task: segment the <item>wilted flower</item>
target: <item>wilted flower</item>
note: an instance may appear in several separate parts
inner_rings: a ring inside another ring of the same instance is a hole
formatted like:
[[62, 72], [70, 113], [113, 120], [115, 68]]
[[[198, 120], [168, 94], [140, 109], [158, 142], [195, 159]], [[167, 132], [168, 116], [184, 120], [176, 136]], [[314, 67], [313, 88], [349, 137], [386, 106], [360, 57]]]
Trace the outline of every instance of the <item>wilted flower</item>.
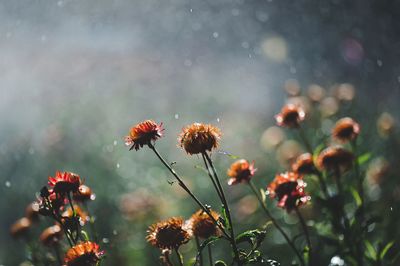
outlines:
[[[214, 222], [208, 214], [202, 210], [198, 210], [197, 212], [192, 215], [189, 221], [189, 227], [192, 231], [193, 235], [194, 235], [200, 238], [206, 239], [212, 236], [220, 236], [221, 232], [219, 228]], [[220, 215], [214, 211], [210, 210], [210, 213], [217, 222], [220, 216]]]
[[278, 206], [287, 210], [288, 212], [306, 203], [311, 198], [305, 192], [306, 183], [302, 180], [302, 176], [298, 175], [297, 173], [291, 172], [287, 172], [280, 174], [276, 175], [275, 179], [269, 184], [267, 188], [267, 192], [271, 198], [277, 198], [278, 202]]
[[25, 213], [25, 217], [32, 221], [37, 221], [39, 218], [40, 213], [39, 212], [39, 206], [38, 202], [31, 202], [26, 208]]
[[42, 233], [39, 238], [42, 244], [46, 246], [51, 246], [57, 243], [61, 238], [63, 234], [63, 232], [61, 228], [58, 224], [56, 224], [45, 229]]
[[335, 171], [339, 170], [343, 172], [351, 168], [352, 164], [353, 164], [354, 156], [351, 152], [339, 146], [332, 146], [323, 150], [318, 156], [317, 160], [317, 164], [320, 169], [326, 170]]
[[369, 183], [369, 184], [373, 185], [377, 185], [381, 184], [385, 177], [388, 173], [390, 169], [390, 164], [385, 158], [381, 157], [376, 159], [375, 159], [370, 163], [366, 172], [366, 176]]
[[353, 118], [346, 117], [337, 121], [332, 131], [332, 134], [333, 138], [343, 143], [349, 141], [356, 139], [360, 132], [360, 128], [359, 124], [352, 119]]
[[81, 180], [79, 176], [79, 175], [69, 172], [61, 172], [57, 171], [55, 177], [49, 177], [48, 180], [48, 184], [52, 187], [54, 192], [64, 194], [62, 193], [76, 192], [81, 184]]
[[327, 97], [323, 99], [322, 100], [320, 106], [320, 110], [323, 117], [328, 117], [333, 115], [336, 114], [339, 109], [339, 104], [336, 98], [332, 97]]
[[355, 89], [353, 85], [348, 83], [343, 83], [336, 87], [334, 91], [334, 94], [337, 99], [341, 101], [352, 101], [355, 96]]
[[125, 143], [127, 146], [131, 146], [130, 150], [134, 149], [138, 150], [145, 145], [151, 144], [151, 142], [156, 140], [162, 137], [162, 133], [164, 130], [162, 126], [162, 123], [158, 124], [152, 120], [146, 120], [132, 127], [128, 136], [125, 137]]
[[294, 172], [295, 172], [301, 175], [313, 174], [316, 170], [314, 165], [313, 158], [312, 154], [308, 153], [304, 153], [297, 157], [296, 161], [295, 162], [292, 166], [293, 173]]
[[18, 238], [16, 237], [26, 236], [31, 226], [31, 222], [28, 218], [24, 217], [15, 222], [11, 227], [10, 229], [10, 233], [13, 237]]
[[280, 113], [275, 116], [278, 125], [281, 126], [292, 128], [298, 128], [300, 124], [300, 122], [304, 120], [305, 118], [305, 114], [304, 110], [300, 107], [293, 104], [286, 104], [282, 109]]
[[228, 181], [228, 185], [233, 185], [238, 184], [244, 182], [249, 182], [252, 177], [255, 173], [257, 169], [255, 168], [254, 167], [254, 162], [250, 163], [246, 160], [244, 159], [240, 159], [231, 164], [230, 168], [227, 170], [227, 174], [230, 178]]
[[94, 198], [94, 194], [92, 192], [91, 188], [85, 185], [80, 185], [78, 189], [78, 191], [73, 194], [73, 199], [76, 201], [84, 202], [85, 201], [91, 200]]
[[170, 219], [156, 223], [150, 226], [148, 230], [148, 234], [146, 238], [149, 243], [155, 247], [162, 249], [173, 249], [177, 248], [183, 244], [187, 243], [190, 239], [191, 236], [189, 231], [186, 227], [182, 218], [178, 217], [172, 217]]
[[377, 128], [380, 135], [380, 136], [385, 137], [389, 135], [393, 130], [395, 126], [395, 120], [392, 115], [386, 112], [383, 112], [379, 117], [377, 121]]
[[100, 251], [100, 248], [98, 244], [88, 241], [81, 243], [74, 246], [68, 250], [65, 256], [64, 261], [66, 264], [66, 266], [95, 266], [101, 259], [104, 254], [104, 251]]
[[183, 128], [181, 133], [178, 139], [180, 145], [189, 155], [203, 153], [207, 151], [211, 151], [219, 146], [219, 142], [221, 135], [220, 129], [210, 124], [194, 123]]

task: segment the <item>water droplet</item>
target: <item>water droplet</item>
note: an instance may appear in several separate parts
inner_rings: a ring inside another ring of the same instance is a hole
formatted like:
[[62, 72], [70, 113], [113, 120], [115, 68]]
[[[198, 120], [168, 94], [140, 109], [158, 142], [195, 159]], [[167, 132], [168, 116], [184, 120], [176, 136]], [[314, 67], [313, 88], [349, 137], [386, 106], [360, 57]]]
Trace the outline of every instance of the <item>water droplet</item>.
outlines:
[[11, 182], [10, 181], [6, 181], [5, 184], [5, 186], [9, 188], [10, 186], [11, 188]]
[[192, 13], [193, 11], [193, 9], [191, 7], [189, 11]]
[[175, 114], [174, 117], [175, 119], [179, 119], [179, 114]]
[[120, 164], [118, 162], [116, 165], [117, 168], [120, 168]]
[[96, 199], [96, 195], [94, 194], [93, 193], [90, 197], [90, 200], [95, 200]]
[[377, 64], [380, 68], [383, 64], [383, 61], [379, 59], [377, 60]]
[[219, 33], [218, 32], [214, 32], [213, 35], [214, 38], [218, 38], [219, 37]]
[[113, 230], [113, 235], [117, 235], [118, 233], [118, 231], [117, 230]]
[[116, 146], [118, 142], [116, 141], [118, 140], [114, 140], [113, 145]]
[[105, 244], [109, 243], [109, 239], [108, 238], [104, 238], [103, 237], [102, 242]]
[[390, 210], [391, 211], [393, 211], [393, 207], [391, 205]]
[[220, 118], [215, 119], [218, 121], [216, 122], [220, 122]]

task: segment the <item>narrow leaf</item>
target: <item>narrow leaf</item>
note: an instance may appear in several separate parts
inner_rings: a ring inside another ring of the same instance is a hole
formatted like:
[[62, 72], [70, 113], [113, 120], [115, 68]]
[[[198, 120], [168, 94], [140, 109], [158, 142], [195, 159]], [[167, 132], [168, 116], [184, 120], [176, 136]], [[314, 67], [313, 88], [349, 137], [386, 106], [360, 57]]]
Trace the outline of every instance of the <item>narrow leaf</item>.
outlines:
[[378, 259], [377, 258], [377, 254], [375, 249], [371, 243], [367, 240], [365, 241], [365, 245], [367, 249], [367, 250], [369, 253], [370, 257], [374, 260]]
[[372, 154], [370, 152], [366, 152], [368, 153], [365, 153], [359, 156], [357, 159], [359, 165], [363, 165], [365, 163], [371, 158]]
[[390, 241], [392, 242], [387, 243], [385, 247], [384, 247], [380, 253], [380, 259], [383, 259], [386, 254], [394, 244], [394, 241]]
[[357, 190], [352, 187], [351, 186], [350, 190], [354, 199], [356, 203], [357, 207], [361, 206], [362, 202], [362, 200], [360, 196], [360, 195]]

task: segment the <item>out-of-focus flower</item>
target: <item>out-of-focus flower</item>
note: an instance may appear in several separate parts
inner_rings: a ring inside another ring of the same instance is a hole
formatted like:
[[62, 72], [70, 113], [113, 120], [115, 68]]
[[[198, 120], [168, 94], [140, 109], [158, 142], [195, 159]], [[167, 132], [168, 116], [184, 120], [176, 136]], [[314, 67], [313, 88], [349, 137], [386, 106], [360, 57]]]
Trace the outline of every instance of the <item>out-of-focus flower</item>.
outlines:
[[306, 175], [315, 173], [316, 169], [314, 165], [313, 157], [312, 154], [308, 153], [304, 153], [297, 157], [297, 158], [294, 164], [292, 164], [292, 168], [293, 172], [295, 172], [301, 175]]
[[307, 94], [311, 101], [315, 102], [319, 102], [324, 98], [325, 94], [326, 93], [324, 88], [318, 85], [314, 84], [313, 84], [308, 87]]
[[344, 172], [349, 169], [350, 169], [354, 161], [354, 157], [353, 153], [339, 146], [330, 146], [322, 151], [318, 156], [317, 160], [317, 164], [319, 168], [323, 170], [334, 171], [338, 170]]
[[146, 238], [149, 243], [155, 247], [162, 249], [173, 249], [177, 248], [183, 244], [187, 243], [190, 239], [191, 235], [190, 232], [184, 223], [183, 219], [179, 217], [172, 217], [170, 219], [156, 223], [150, 226], [148, 230], [148, 234]]
[[86, 201], [91, 200], [95, 197], [93, 193], [92, 192], [91, 188], [85, 185], [80, 185], [78, 189], [78, 191], [73, 194], [73, 199], [76, 201], [82, 202]]
[[142, 219], [150, 215], [157, 215], [162, 208], [164, 202], [159, 200], [155, 196], [151, 194], [146, 190], [138, 190], [131, 193], [126, 194], [122, 195], [119, 204], [119, 208], [124, 217], [129, 220], [137, 220]]
[[244, 182], [249, 182], [252, 177], [255, 173], [257, 169], [255, 168], [254, 167], [254, 162], [250, 163], [246, 160], [244, 159], [240, 159], [231, 164], [230, 168], [227, 170], [227, 174], [230, 178], [228, 181], [228, 185], [233, 185], [238, 184]]
[[11, 227], [10, 229], [10, 233], [13, 237], [17, 238], [19, 237], [26, 236], [31, 226], [31, 222], [28, 218], [24, 217], [15, 222]]
[[61, 228], [58, 224], [56, 224], [45, 229], [41, 234], [39, 238], [39, 239], [43, 245], [48, 246], [52, 246], [60, 241], [61, 238], [63, 234], [63, 232]]
[[300, 86], [297, 80], [293, 79], [288, 79], [290, 80], [286, 80], [285, 83], [284, 88], [288, 95], [292, 97], [294, 96], [298, 96], [300, 93]]
[[203, 153], [207, 151], [211, 151], [219, 146], [219, 141], [221, 137], [221, 133], [220, 129], [210, 124], [194, 123], [183, 128], [181, 133], [178, 139], [180, 145], [189, 155]]
[[48, 180], [48, 184], [52, 187], [54, 192], [56, 193], [60, 193], [62, 194], [72, 192], [77, 192], [79, 187], [81, 184], [81, 180], [79, 175], [69, 172], [61, 172], [57, 171], [55, 177], [49, 177]]
[[266, 129], [262, 135], [260, 142], [262, 147], [267, 151], [275, 148], [280, 144], [283, 142], [286, 137], [284, 131], [280, 128], [276, 126], [269, 127], [271, 128]]
[[33, 222], [38, 220], [40, 215], [39, 210], [39, 206], [38, 202], [31, 202], [26, 208], [25, 213], [25, 217], [26, 217]]
[[306, 203], [311, 198], [305, 192], [306, 183], [302, 180], [302, 176], [296, 173], [292, 172], [287, 172], [280, 174], [276, 175], [275, 179], [268, 185], [267, 190], [268, 195], [272, 198], [277, 198], [278, 202], [278, 207], [283, 208], [289, 212], [294, 209]]
[[334, 89], [334, 95], [338, 100], [343, 101], [350, 101], [354, 99], [355, 95], [355, 89], [353, 85], [352, 84], [344, 83], [342, 84], [341, 84]]
[[145, 145], [151, 144], [151, 142], [156, 140], [162, 137], [162, 133], [164, 130], [162, 126], [162, 123], [158, 124], [152, 120], [146, 120], [132, 127], [128, 136], [125, 137], [125, 143], [127, 146], [131, 146], [130, 150], [134, 149], [138, 150]]
[[[74, 208], [76, 216], [78, 217], [80, 222], [82, 225], [89, 221], [90, 219], [89, 215], [84, 211], [77, 205], [74, 205]], [[74, 214], [74, 213], [71, 207], [68, 207], [67, 210], [66, 210], [62, 213], [62, 217], [65, 218], [72, 218]]]
[[332, 130], [332, 135], [334, 139], [343, 143], [356, 139], [360, 132], [360, 128], [359, 124], [352, 119], [353, 118], [346, 117], [338, 120]]
[[328, 117], [333, 115], [336, 114], [339, 109], [339, 105], [337, 100], [333, 97], [326, 97], [321, 101], [320, 110], [323, 117]]
[[385, 158], [381, 157], [380, 158], [374, 159], [369, 165], [366, 172], [366, 176], [369, 183], [369, 184], [373, 185], [377, 185], [381, 184], [385, 177], [388, 173], [390, 168], [390, 164], [389, 163]]
[[300, 124], [300, 122], [304, 120], [305, 118], [305, 114], [304, 110], [300, 107], [293, 104], [286, 104], [282, 109], [280, 113], [275, 116], [278, 125], [281, 126], [292, 128], [298, 128]]
[[104, 251], [101, 251], [99, 245], [96, 243], [87, 241], [82, 243], [81, 243], [74, 246], [68, 250], [65, 256], [64, 261], [66, 264], [66, 266], [95, 266], [101, 259], [104, 254]]
[[386, 137], [392, 133], [395, 127], [395, 120], [392, 115], [386, 112], [383, 112], [379, 117], [377, 121], [377, 127], [379, 135], [383, 137]]
[[297, 106], [303, 110], [305, 114], [310, 113], [311, 111], [311, 105], [310, 101], [307, 97], [303, 96], [295, 96], [287, 99], [285, 103], [287, 105], [293, 105]]
[[257, 209], [260, 206], [256, 197], [252, 195], [247, 195], [239, 200], [236, 205], [237, 215], [237, 219], [241, 221], [246, 221], [249, 215], [253, 214]]
[[[188, 226], [192, 231], [193, 235], [194, 235], [200, 238], [206, 239], [212, 236], [220, 236], [221, 232], [219, 228], [210, 217], [207, 213], [202, 210], [198, 211], [192, 215], [188, 222]], [[218, 221], [220, 216], [219, 214], [214, 211], [210, 210], [210, 213], [215, 220]]]
[[286, 167], [290, 167], [294, 162], [298, 156], [302, 153], [302, 149], [300, 145], [297, 141], [293, 140], [287, 140], [280, 145], [276, 153], [277, 159], [282, 166]]

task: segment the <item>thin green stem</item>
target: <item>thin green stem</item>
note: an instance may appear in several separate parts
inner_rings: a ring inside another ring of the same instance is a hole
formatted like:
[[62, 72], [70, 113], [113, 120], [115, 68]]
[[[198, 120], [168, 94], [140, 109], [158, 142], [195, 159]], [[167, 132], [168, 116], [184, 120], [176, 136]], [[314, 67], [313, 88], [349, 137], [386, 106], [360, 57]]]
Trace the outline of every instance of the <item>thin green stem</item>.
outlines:
[[200, 242], [198, 237], [196, 236], [195, 235], [195, 240], [197, 248], [197, 251], [199, 255], [199, 260], [200, 266], [203, 266], [203, 257], [201, 252], [200, 251]]
[[208, 247], [208, 253], [209, 261], [209, 265], [212, 266], [213, 265], [212, 250], [210, 245], [206, 246]]
[[310, 238], [308, 229], [305, 221], [298, 208], [299, 207], [295, 207], [295, 211], [297, 215], [298, 216], [304, 232], [306, 239], [308, 248], [309, 258], [309, 265], [314, 265], [313, 262], [313, 255], [312, 246]]
[[60, 264], [58, 265], [63, 265], [63, 263], [60, 253], [60, 248], [58, 243], [56, 243], [53, 245], [55, 254], [57, 259], [57, 262]]
[[183, 258], [178, 249], [178, 248], [173, 249], [175, 250], [176, 255], [178, 259], [179, 265], [181, 266], [185, 265], [183, 263]]
[[206, 169], [211, 180], [215, 189], [216, 189], [218, 195], [221, 201], [222, 204], [223, 200], [223, 197], [220, 190], [219, 189], [216, 182], [213, 177], [213, 175], [212, 175], [209, 167], [205, 157], [204, 153], [202, 153], [202, 156]]
[[304, 259], [286, 233], [281, 227], [278, 223], [277, 221], [271, 214], [267, 208], [260, 194], [257, 190], [253, 182], [250, 180], [248, 183], [251, 189], [257, 198], [262, 208], [266, 214], [273, 224], [281, 234], [294, 252], [298, 258], [302, 266], [306, 266], [305, 265]]

